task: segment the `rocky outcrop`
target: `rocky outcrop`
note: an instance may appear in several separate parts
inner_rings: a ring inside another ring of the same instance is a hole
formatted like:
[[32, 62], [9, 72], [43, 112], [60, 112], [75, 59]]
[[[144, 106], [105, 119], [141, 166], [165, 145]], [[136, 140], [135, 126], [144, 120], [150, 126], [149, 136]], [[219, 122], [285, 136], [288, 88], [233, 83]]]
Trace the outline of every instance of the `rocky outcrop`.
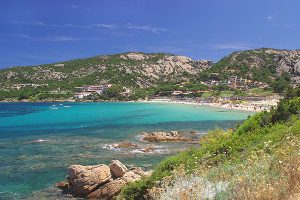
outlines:
[[138, 145], [127, 141], [124, 141], [124, 142], [112, 144], [111, 147], [114, 148], [134, 148], [138, 147]]
[[128, 169], [124, 164], [117, 160], [113, 160], [109, 166], [103, 164], [91, 166], [72, 165], [68, 168], [68, 172], [67, 181], [59, 182], [55, 186], [63, 190], [65, 194], [70, 194], [75, 197], [95, 199], [111, 199], [115, 196], [120, 193], [121, 189], [128, 183], [140, 180], [142, 176], [150, 176], [152, 171], [145, 172], [140, 168], [136, 168]]
[[132, 171], [129, 171], [125, 173], [121, 178], [123, 180], [127, 183], [133, 182], [141, 179], [141, 175], [137, 174]]
[[87, 198], [94, 199], [103, 199], [108, 200], [114, 198], [112, 197], [120, 193], [121, 189], [125, 186], [126, 183], [127, 182], [121, 179], [116, 179], [104, 185], [98, 189], [94, 191], [87, 195]]
[[109, 166], [110, 169], [113, 176], [117, 178], [122, 177], [128, 170], [126, 166], [119, 161], [117, 160], [113, 160]]
[[100, 185], [105, 183], [108, 182], [111, 177], [111, 175], [110, 168], [106, 165], [85, 166], [79, 165], [73, 165], [68, 168], [68, 179], [70, 183], [72, 192], [75, 196], [82, 197], [86, 196], [88, 194]]
[[139, 61], [144, 60], [149, 58], [146, 54], [140, 53], [126, 53], [128, 54], [124, 54], [119, 57], [125, 60], [132, 60]]
[[189, 139], [182, 136], [178, 131], [173, 131], [167, 132], [159, 131], [161, 132], [144, 133], [142, 140], [150, 142], [165, 142], [182, 141], [188, 141]]
[[300, 75], [300, 60], [298, 60], [294, 66], [294, 71], [296, 75]]
[[276, 77], [281, 76], [284, 72], [290, 75], [294, 83], [300, 83], [300, 50], [282, 50], [276, 49], [262, 48], [260, 49], [242, 51], [236, 52], [224, 58], [215, 65], [219, 67], [223, 64], [224, 69], [227, 70], [233, 71], [233, 70], [237, 71], [241, 70], [237, 67], [242, 65], [250, 69], [255, 68], [260, 69], [269, 70], [271, 79], [275, 79]]

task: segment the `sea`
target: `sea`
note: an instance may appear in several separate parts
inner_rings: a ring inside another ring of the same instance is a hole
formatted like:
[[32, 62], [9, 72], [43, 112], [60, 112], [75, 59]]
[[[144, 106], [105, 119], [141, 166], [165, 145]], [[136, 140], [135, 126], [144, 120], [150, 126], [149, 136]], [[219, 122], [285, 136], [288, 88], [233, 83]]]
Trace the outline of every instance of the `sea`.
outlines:
[[[128, 166], [139, 166], [146, 170], [151, 169], [164, 158], [195, 146], [199, 148], [199, 144], [171, 143], [148, 143], [141, 140], [141, 136], [144, 132], [177, 130], [185, 132], [194, 131], [200, 136], [212, 129], [219, 128], [226, 129], [235, 127], [249, 116], [254, 114], [253, 112], [233, 110], [209, 106], [163, 103], [136, 103], [132, 102], [100, 103], [76, 103], [65, 102], [61, 103], [0, 103], [0, 199], [63, 199], [68, 197], [63, 196], [58, 189], [54, 187], [55, 183], [65, 180], [68, 166], [75, 164], [85, 165], [108, 164], [116, 158]], [[123, 149], [113, 148], [114, 143], [128, 141], [138, 145], [137, 149]], [[154, 151], [147, 153], [140, 150], [151, 146]]]

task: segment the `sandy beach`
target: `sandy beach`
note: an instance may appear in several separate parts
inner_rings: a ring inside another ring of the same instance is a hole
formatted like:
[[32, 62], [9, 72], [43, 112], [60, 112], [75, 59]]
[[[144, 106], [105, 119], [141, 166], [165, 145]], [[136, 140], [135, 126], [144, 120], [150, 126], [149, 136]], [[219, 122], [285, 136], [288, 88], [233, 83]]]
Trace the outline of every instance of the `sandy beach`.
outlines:
[[137, 102], [150, 103], [163, 103], [182, 104], [188, 105], [203, 106], [207, 106], [218, 107], [226, 109], [235, 110], [242, 110], [255, 112], [268, 111], [274, 106], [275, 107], [277, 106], [278, 100], [275, 99], [267, 101], [250, 101], [246, 103], [248, 104], [240, 104], [220, 103], [212, 103], [202, 102], [190, 101], [186, 101], [167, 99], [152, 99], [150, 100], [139, 101]]

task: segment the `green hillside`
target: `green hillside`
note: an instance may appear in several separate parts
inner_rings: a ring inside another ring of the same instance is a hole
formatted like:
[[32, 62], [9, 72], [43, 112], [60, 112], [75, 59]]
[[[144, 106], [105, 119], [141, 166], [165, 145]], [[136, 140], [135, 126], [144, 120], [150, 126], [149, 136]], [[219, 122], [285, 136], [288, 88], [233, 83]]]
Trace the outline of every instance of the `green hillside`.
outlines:
[[[74, 87], [79, 87], [85, 85], [99, 84], [104, 82], [138, 89], [153, 87], [165, 82], [179, 82], [189, 80], [196, 74], [210, 67], [210, 62], [194, 61], [189, 58], [182, 56], [178, 56], [162, 53], [153, 53], [149, 54], [136, 52], [132, 53], [125, 53], [119, 54], [98, 56], [90, 58], [73, 60], [65, 62], [56, 63], [37, 66], [17, 67], [0, 70], [0, 84], [2, 97], [22, 99], [23, 98], [35, 98], [47, 93], [50, 98], [49, 91], [59, 92], [63, 91], [66, 95], [52, 95], [53, 98], [68, 97], [72, 97], [76, 91]], [[30, 84], [46, 84], [46, 86], [35, 88], [22, 88], [19, 92], [13, 89], [13, 84]]]
[[[228, 81], [229, 77], [233, 75], [237, 77], [268, 84], [275, 92], [285, 92], [289, 85], [300, 85], [300, 50], [280, 50], [263, 48], [259, 49], [235, 52], [215, 63], [207, 60], [193, 60], [187, 57], [162, 53], [146, 53], [134, 52], [110, 55], [102, 55], [89, 58], [36, 66], [20, 67], [9, 68], [0, 70], [0, 100], [8, 99], [17, 100], [27, 99], [32, 100], [47, 100], [65, 99], [73, 97], [76, 91], [76, 87], [80, 87], [84, 85], [89, 85], [105, 83], [131, 88], [135, 99], [139, 97], [143, 98], [161, 92], [166, 93], [167, 89], [180, 90], [180, 88], [175, 85], [184, 82], [188, 82], [189, 88], [201, 90], [211, 89], [220, 91], [229, 89], [226, 87], [212, 87], [209, 85], [211, 80], [223, 81]], [[17, 84], [35, 84], [40, 85], [37, 87], [28, 87], [17, 90], [13, 86]], [[202, 86], [205, 81], [206, 87]]]
[[[299, 154], [300, 150], [300, 89], [295, 89], [290, 96], [280, 102], [277, 109], [274, 109], [269, 112], [261, 112], [251, 117], [242, 124], [233, 130], [213, 130], [200, 139], [200, 144], [199, 148], [193, 149], [168, 158], [157, 165], [152, 176], [131, 184], [124, 189], [120, 198], [131, 199], [145, 199], [145, 195], [155, 196], [164, 199], [181, 196], [182, 199], [194, 199], [199, 194], [205, 195], [198, 199], [204, 199], [208, 189], [214, 194], [212, 199], [288, 199], [300, 193], [300, 186], [299, 182], [300, 178], [300, 158]], [[207, 183], [214, 185], [223, 184], [224, 187], [216, 191], [209, 187]], [[193, 186], [193, 181], [198, 177], [198, 181]]]
[[230, 76], [236, 75], [236, 76], [258, 81], [264, 82], [270, 84], [275, 90], [279, 90], [281, 93], [283, 89], [278, 87], [286, 87], [289, 83], [298, 84], [300, 83], [299, 77], [300, 75], [300, 50], [281, 50], [265, 48], [260, 49], [248, 50], [235, 52], [225, 57], [215, 64], [209, 69], [199, 75], [198, 79], [203, 80], [209, 79], [211, 73], [218, 73], [221, 80], [225, 80]]

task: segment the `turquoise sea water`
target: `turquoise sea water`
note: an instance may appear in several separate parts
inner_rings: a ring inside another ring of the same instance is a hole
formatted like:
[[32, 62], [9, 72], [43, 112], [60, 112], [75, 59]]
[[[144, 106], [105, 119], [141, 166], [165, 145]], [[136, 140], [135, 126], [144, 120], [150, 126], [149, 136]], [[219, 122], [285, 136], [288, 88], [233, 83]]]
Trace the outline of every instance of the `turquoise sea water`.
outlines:
[[[188, 147], [181, 144], [150, 144], [140, 141], [141, 131], [170, 130], [195, 130], [203, 132], [216, 127], [225, 128], [233, 127], [253, 113], [249, 112], [228, 110], [217, 108], [202, 106], [150, 103], [0, 103], [0, 199], [20, 199], [37, 195], [43, 193], [52, 192], [53, 184], [65, 179], [67, 167], [72, 164], [93, 164], [108, 163], [113, 159], [119, 159], [127, 165], [136, 165], [148, 168], [167, 156]], [[110, 144], [125, 140], [136, 143], [142, 147], [155, 147], [158, 151], [148, 154], [131, 151], [117, 151], [105, 148]]]

